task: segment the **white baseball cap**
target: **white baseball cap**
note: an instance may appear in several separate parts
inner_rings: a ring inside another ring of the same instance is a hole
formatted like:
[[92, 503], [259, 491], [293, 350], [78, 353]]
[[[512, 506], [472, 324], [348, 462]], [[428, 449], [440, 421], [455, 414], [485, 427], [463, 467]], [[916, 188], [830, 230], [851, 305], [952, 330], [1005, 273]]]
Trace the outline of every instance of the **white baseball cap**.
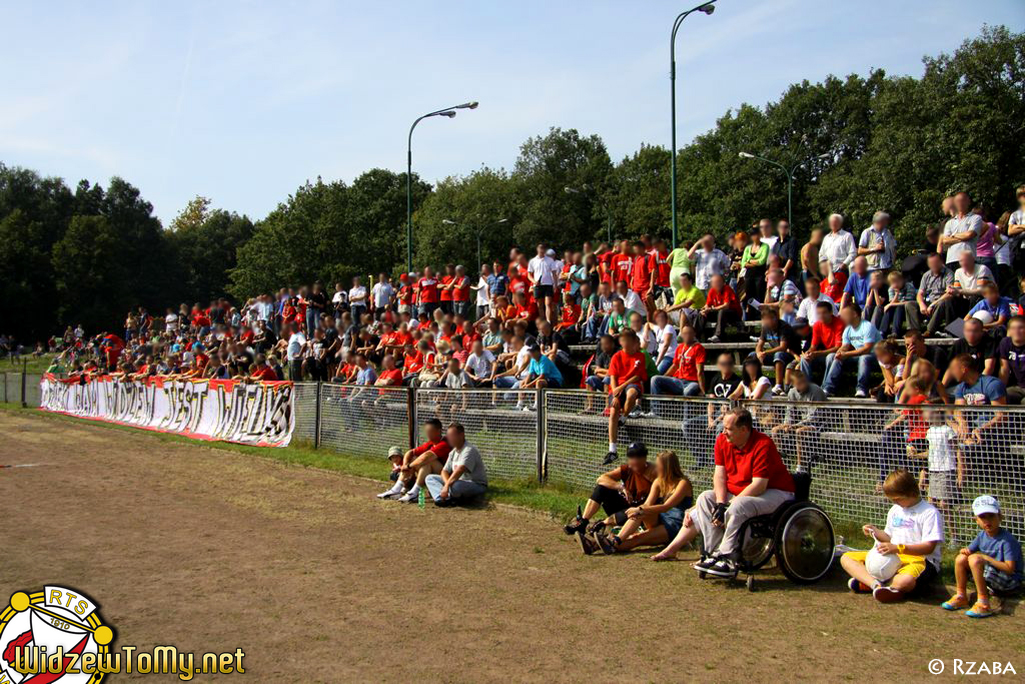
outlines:
[[972, 509], [975, 516], [980, 516], [987, 513], [1000, 514], [1000, 507], [997, 499], [990, 495], [983, 495], [976, 498], [973, 502]]

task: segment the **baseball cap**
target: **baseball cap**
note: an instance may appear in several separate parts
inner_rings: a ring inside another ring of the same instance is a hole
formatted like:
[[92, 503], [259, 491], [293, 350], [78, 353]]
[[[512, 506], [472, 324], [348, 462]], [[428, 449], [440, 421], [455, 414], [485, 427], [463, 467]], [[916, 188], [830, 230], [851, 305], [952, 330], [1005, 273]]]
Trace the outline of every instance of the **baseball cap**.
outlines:
[[627, 453], [627, 457], [645, 457], [649, 454], [646, 445], [642, 442], [633, 442], [628, 446]]
[[403, 452], [401, 448], [397, 446], [392, 446], [388, 452], [388, 458], [399, 457], [403, 457]]
[[975, 516], [980, 516], [987, 513], [1000, 514], [1000, 509], [999, 504], [997, 499], [990, 495], [983, 495], [976, 498], [972, 504], [972, 509]]

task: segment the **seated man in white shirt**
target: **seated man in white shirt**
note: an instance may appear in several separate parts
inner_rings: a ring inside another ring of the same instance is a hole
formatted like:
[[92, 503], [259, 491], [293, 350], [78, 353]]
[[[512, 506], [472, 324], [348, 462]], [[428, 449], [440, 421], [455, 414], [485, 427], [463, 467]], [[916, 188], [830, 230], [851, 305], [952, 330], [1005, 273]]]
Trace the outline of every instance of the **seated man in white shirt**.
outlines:
[[451, 450], [440, 474], [426, 475], [425, 484], [436, 506], [451, 506], [458, 501], [480, 497], [486, 492], [488, 483], [485, 465], [477, 448], [467, 442], [463, 425], [457, 422], [452, 422], [447, 429], [448, 442], [451, 446]]
[[827, 295], [821, 292], [821, 282], [819, 278], [815, 276], [809, 276], [805, 278], [805, 291], [806, 297], [801, 301], [797, 311], [797, 318], [805, 318], [810, 326], [814, 326], [818, 321], [818, 315], [817, 306], [818, 302], [826, 302], [832, 305], [834, 310], [834, 316], [838, 313], [836, 303]]

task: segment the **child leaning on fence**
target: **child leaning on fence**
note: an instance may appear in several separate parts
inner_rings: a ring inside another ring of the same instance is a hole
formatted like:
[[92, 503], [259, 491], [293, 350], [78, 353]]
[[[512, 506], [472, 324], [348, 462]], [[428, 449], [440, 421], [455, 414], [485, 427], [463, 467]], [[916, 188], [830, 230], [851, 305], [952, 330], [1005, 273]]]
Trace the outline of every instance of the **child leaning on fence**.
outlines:
[[941, 605], [947, 610], [960, 610], [969, 606], [967, 587], [969, 575], [976, 586], [979, 598], [966, 615], [977, 618], [989, 617], [997, 613], [990, 605], [990, 592], [1011, 593], [1021, 589], [1023, 580], [1023, 558], [1021, 545], [1011, 533], [1001, 527], [1002, 518], [998, 501], [995, 497], [984, 495], [975, 499], [972, 508], [981, 531], [969, 546], [961, 549], [955, 561], [956, 594]]
[[864, 535], [875, 538], [874, 551], [855, 551], [844, 553], [840, 564], [851, 577], [847, 586], [855, 593], [871, 593], [876, 600], [885, 603], [900, 601], [913, 591], [925, 589], [939, 574], [943, 533], [942, 515], [936, 507], [922, 499], [915, 477], [906, 470], [898, 469], [889, 474], [883, 484], [883, 493], [894, 504], [888, 512], [884, 531], [868, 523], [863, 528]]
[[946, 420], [946, 412], [941, 408], [923, 410], [924, 420], [929, 427], [926, 432], [927, 450], [923, 452], [915, 449], [912, 444], [908, 444], [908, 453], [911, 458], [927, 456], [927, 467], [920, 470], [918, 484], [920, 491], [926, 491], [929, 502], [933, 504], [946, 516], [954, 505], [961, 499], [961, 489], [964, 485], [965, 463], [964, 455], [954, 428]]

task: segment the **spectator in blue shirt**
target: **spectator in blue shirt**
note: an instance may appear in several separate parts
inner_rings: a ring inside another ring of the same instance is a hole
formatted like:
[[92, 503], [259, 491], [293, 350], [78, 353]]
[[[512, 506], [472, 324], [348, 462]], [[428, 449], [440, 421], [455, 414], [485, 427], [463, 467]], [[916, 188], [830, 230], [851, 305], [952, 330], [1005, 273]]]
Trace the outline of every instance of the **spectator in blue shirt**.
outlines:
[[562, 386], [563, 376], [552, 359], [542, 353], [539, 345], [533, 344], [529, 347], [530, 361], [528, 366], [529, 380], [520, 386], [524, 388], [558, 388]]
[[[958, 384], [954, 390], [955, 404], [972, 407], [995, 405], [1007, 405], [1006, 388], [1000, 378], [981, 374], [976, 360], [968, 353], [958, 354], [951, 362], [950, 370]], [[1004, 415], [998, 412], [958, 411], [955, 415], [958, 433], [965, 445], [978, 445], [985, 441], [986, 433], [1004, 421]]]
[[503, 264], [496, 261], [493, 265], [493, 271], [486, 279], [489, 295], [492, 300], [496, 297], [507, 294], [509, 283], [509, 277], [503, 273]]
[[878, 330], [870, 321], [863, 319], [860, 308], [852, 303], [847, 303], [841, 310], [841, 318], [846, 326], [843, 333], [841, 347], [834, 355], [826, 370], [822, 387], [828, 396], [835, 394], [837, 386], [846, 367], [857, 364], [857, 382], [856, 397], [861, 398], [867, 397], [871, 372], [879, 366], [874, 353], [874, 345], [883, 339]]
[[855, 303], [861, 311], [865, 308], [871, 287], [871, 280], [868, 268], [868, 263], [865, 257], [857, 257], [853, 262], [851, 275], [845, 287], [841, 303], [841, 308], [849, 302]]
[[975, 317], [980, 319], [985, 330], [995, 332], [1001, 337], [1006, 331], [1006, 326], [1011, 314], [1012, 300], [1008, 297], [1001, 296], [998, 286], [992, 282], [987, 282], [982, 288], [983, 298], [973, 306], [965, 317], [966, 322], [969, 318]]

